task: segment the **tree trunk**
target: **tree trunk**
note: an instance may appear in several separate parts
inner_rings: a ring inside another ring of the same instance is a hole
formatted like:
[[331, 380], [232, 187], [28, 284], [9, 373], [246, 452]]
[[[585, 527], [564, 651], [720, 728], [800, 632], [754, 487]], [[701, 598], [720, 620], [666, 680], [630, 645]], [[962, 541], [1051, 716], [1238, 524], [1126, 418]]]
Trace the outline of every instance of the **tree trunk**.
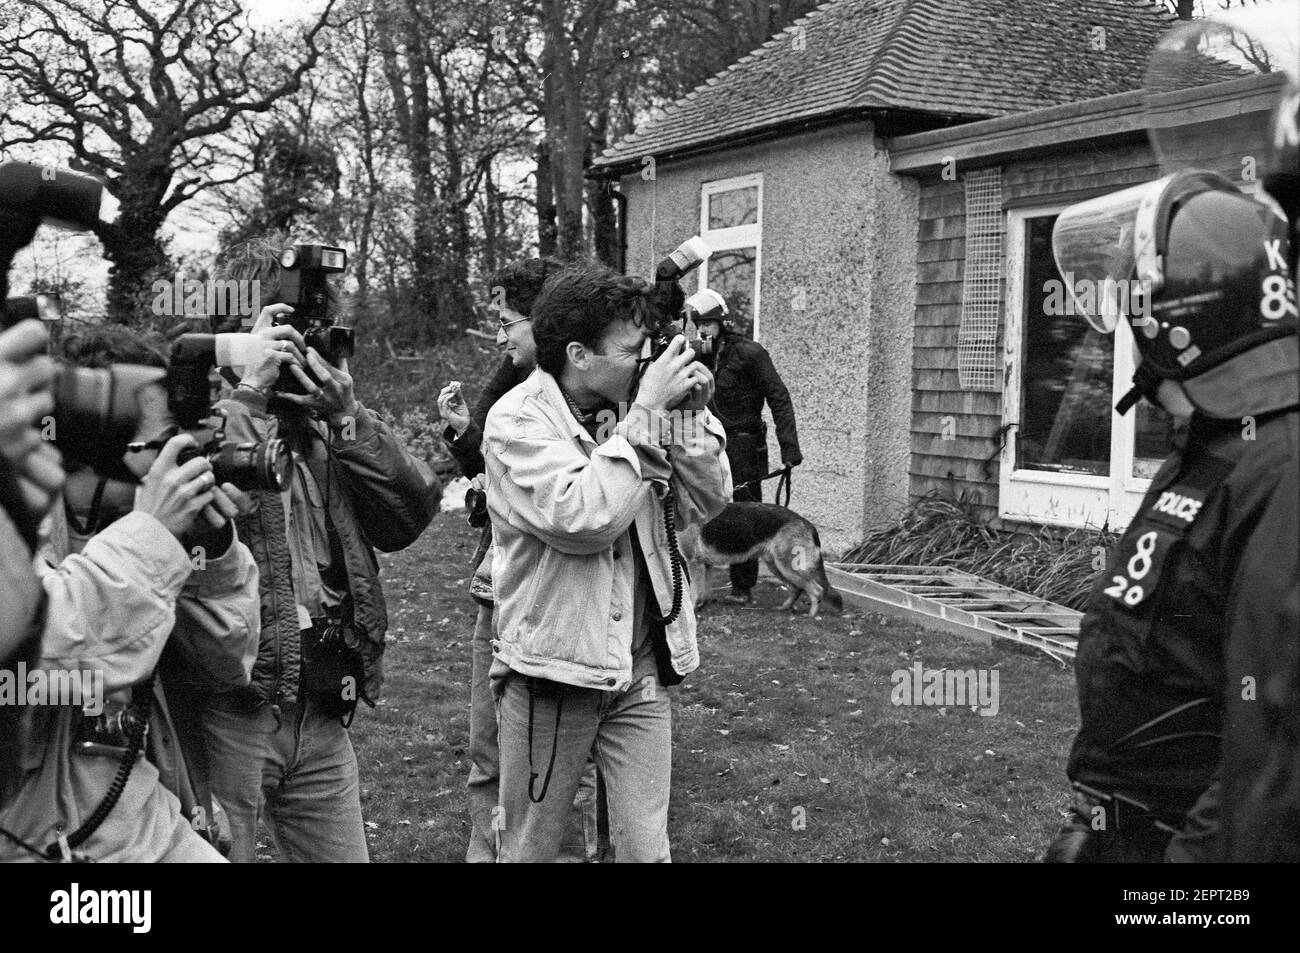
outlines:
[[171, 263], [157, 237], [167, 213], [161, 206], [172, 177], [170, 169], [159, 171], [154, 167], [143, 169], [133, 163], [126, 166], [125, 174], [113, 185], [120, 204], [118, 223], [114, 233], [103, 238], [104, 254], [110, 263], [106, 313], [109, 322], [126, 325], [137, 323], [152, 301], [151, 283], [160, 278], [175, 280], [170, 273]]
[[492, 165], [490, 162], [485, 176], [484, 193], [484, 216], [483, 274], [490, 275], [498, 269], [498, 250], [501, 240], [502, 218], [501, 197], [494, 176]]
[[[597, 259], [615, 269], [619, 266], [619, 245], [614, 203], [610, 190], [610, 182], [603, 180], [592, 180], [587, 182], [587, 200], [591, 215], [594, 251]], [[589, 166], [591, 159], [606, 148], [608, 137], [609, 111], [607, 106], [602, 106], [594, 117], [585, 165]]]
[[536, 194], [535, 205], [537, 213], [539, 254], [543, 256], [555, 255], [557, 251], [557, 227], [550, 151], [544, 138], [538, 145], [536, 155]]
[[542, 65], [545, 72], [543, 83], [543, 108], [550, 159], [557, 225], [556, 252], [562, 259], [580, 256], [584, 250], [583, 221], [583, 161], [585, 141], [585, 122], [580, 82], [573, 63], [573, 50], [568, 28], [565, 0], [544, 0], [542, 10], [545, 41], [542, 56]]

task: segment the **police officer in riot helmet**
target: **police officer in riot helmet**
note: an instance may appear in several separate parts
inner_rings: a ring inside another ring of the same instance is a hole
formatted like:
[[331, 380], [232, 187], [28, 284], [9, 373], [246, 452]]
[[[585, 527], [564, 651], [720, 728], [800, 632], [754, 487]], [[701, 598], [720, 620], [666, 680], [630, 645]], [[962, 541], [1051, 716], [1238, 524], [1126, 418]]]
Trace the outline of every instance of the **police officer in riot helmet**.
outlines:
[[[1086, 317], [1104, 333], [1130, 323], [1138, 359], [1133, 389], [1116, 407], [1123, 414], [1142, 398], [1159, 405], [1179, 421], [1174, 451], [1161, 468], [1092, 591], [1081, 629], [1076, 666], [1081, 722], [1066, 768], [1076, 793], [1073, 815], [1047, 852], [1048, 861], [1300, 860], [1300, 686], [1296, 650], [1300, 618], [1300, 346], [1289, 222], [1267, 191], [1250, 197], [1216, 173], [1184, 169], [1160, 180], [1074, 206], [1057, 221], [1052, 241], [1059, 269], [1102, 283], [1136, 281], [1144, 295], [1126, 316], [1103, 294]], [[1200, 43], [1174, 31], [1153, 59], [1167, 77], [1168, 57], [1215, 50], [1203, 37], [1226, 31], [1240, 42], [1241, 21], [1225, 27], [1211, 21], [1192, 24]], [[1266, 158], [1264, 181], [1286, 196], [1285, 135]], [[1287, 77], [1277, 98], [1291, 105], [1272, 114], [1294, 130], [1295, 78]], [[1163, 126], [1152, 135], [1168, 171], [1172, 133]]]

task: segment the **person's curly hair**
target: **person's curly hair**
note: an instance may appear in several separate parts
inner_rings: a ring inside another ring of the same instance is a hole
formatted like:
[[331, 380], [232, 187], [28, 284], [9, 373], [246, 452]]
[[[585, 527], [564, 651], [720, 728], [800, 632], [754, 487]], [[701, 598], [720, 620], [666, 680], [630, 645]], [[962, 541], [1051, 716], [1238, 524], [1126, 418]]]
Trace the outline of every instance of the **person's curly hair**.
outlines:
[[567, 345], [574, 341], [594, 350], [608, 327], [617, 320], [629, 320], [642, 328], [649, 325], [648, 301], [653, 287], [645, 279], [621, 274], [606, 266], [592, 262], [580, 262], [568, 266], [547, 280], [532, 309], [533, 335], [536, 345], [538, 366], [557, 378], [565, 367]]
[[[283, 270], [280, 260], [283, 251], [294, 243], [282, 232], [274, 231], [263, 236], [235, 244], [221, 250], [216, 259], [212, 277], [215, 281], [257, 281], [262, 306], [282, 302], [280, 295]], [[213, 332], [240, 330], [240, 315], [226, 319], [212, 321]], [[332, 283], [327, 283], [327, 297], [331, 314], [336, 312], [339, 300], [337, 291]]]
[[503, 297], [505, 305], [525, 316], [530, 316], [535, 303], [546, 280], [566, 267], [566, 263], [554, 257], [542, 257], [517, 260], [499, 269], [488, 278], [489, 293], [494, 304]]
[[157, 332], [136, 330], [119, 325], [89, 325], [63, 336], [58, 345], [59, 355], [73, 365], [89, 368], [107, 368], [119, 363], [144, 365], [161, 368], [168, 367], [168, 346], [165, 338]]

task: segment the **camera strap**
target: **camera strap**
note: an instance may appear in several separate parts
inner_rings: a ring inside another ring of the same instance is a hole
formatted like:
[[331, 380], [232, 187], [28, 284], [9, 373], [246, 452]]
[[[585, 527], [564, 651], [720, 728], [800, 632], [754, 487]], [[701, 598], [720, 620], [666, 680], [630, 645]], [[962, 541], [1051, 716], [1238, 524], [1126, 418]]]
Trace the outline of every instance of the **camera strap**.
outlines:
[[133, 690], [131, 705], [137, 716], [128, 728], [128, 745], [124, 752], [116, 773], [105, 796], [87, 819], [72, 834], [60, 835], [43, 850], [34, 846], [0, 826], [0, 834], [21, 849], [42, 860], [52, 862], [93, 862], [92, 858], [75, 852], [76, 848], [88, 840], [103, 823], [121, 798], [134, 766], [143, 750], [149, 715], [152, 709], [155, 674], [151, 674], [146, 681], [137, 685]]
[[101, 525], [101, 512], [103, 496], [109, 480], [108, 476], [100, 475], [97, 481], [85, 522], [83, 524], [76, 516], [65, 493], [63, 500], [64, 512], [69, 525], [75, 534], [84, 537], [88, 537], [94, 535], [104, 528], [108, 521]]

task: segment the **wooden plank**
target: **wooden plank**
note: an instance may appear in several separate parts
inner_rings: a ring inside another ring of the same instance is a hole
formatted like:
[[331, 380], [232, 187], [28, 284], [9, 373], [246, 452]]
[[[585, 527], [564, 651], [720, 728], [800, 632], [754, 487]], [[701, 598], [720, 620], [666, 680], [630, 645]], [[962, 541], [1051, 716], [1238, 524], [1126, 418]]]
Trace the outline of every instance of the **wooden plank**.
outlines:
[[953, 183], [959, 187], [943, 189], [924, 189], [918, 199], [918, 219], [923, 221], [950, 216], [965, 215], [966, 205], [964, 192], [959, 183]]
[[957, 352], [955, 348], [947, 347], [926, 347], [913, 347], [913, 371], [929, 370], [946, 371], [951, 370], [956, 375]]
[[959, 281], [944, 282], [925, 284], [917, 284], [916, 289], [916, 307], [934, 304], [961, 304], [962, 300], [963, 283]]
[[922, 221], [918, 223], [917, 237], [918, 241], [951, 239], [965, 236], [966, 230], [965, 215], [949, 216]]
[[958, 328], [960, 321], [960, 303], [949, 303], [947, 304], [930, 304], [917, 307], [914, 312], [914, 325], [918, 327], [924, 326], [929, 327], [941, 326]]
[[940, 433], [911, 431], [910, 436], [910, 447], [913, 452], [943, 457], [982, 462], [998, 450], [992, 439], [992, 433], [985, 435], [956, 435], [948, 440]]
[[913, 391], [912, 414], [962, 414], [974, 417], [991, 417], [1002, 420], [1001, 393], [989, 391]]
[[948, 260], [944, 261], [918, 262], [916, 284], [930, 284], [942, 282], [963, 280], [964, 272], [964, 260]]
[[917, 263], [948, 260], [965, 261], [965, 238], [931, 239], [918, 242], [917, 247]]
[[915, 328], [913, 336], [914, 348], [940, 348], [952, 351], [955, 359], [957, 348], [958, 327], [951, 324], [920, 326]]
[[1000, 415], [983, 413], [970, 413], [962, 411], [934, 412], [924, 412], [913, 410], [912, 417], [911, 432], [919, 434], [943, 434], [945, 426], [955, 425], [957, 437], [979, 437], [983, 439], [991, 439], [1001, 422]]

